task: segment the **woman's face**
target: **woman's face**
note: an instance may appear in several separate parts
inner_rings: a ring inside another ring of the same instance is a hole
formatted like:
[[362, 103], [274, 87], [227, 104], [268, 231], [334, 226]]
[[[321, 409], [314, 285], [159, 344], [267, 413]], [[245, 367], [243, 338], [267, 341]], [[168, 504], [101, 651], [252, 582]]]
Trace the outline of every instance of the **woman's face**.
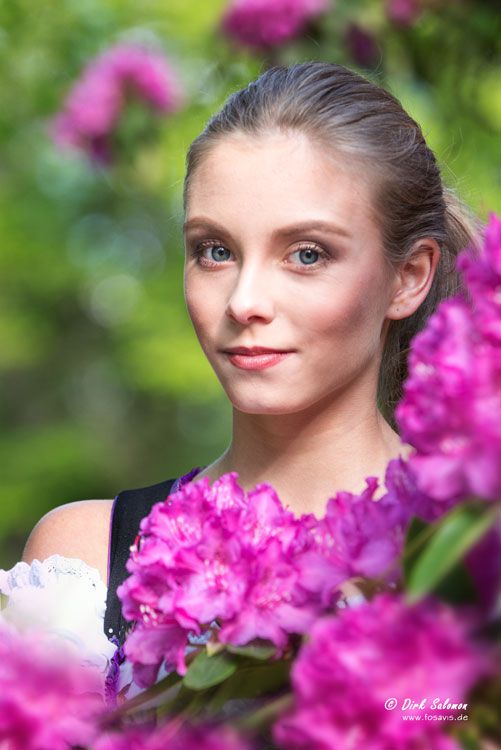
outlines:
[[[233, 405], [242, 412], [278, 414], [296, 412], [337, 397], [357, 379], [371, 377], [375, 394], [385, 316], [395, 289], [395, 280], [384, 261], [380, 232], [371, 211], [369, 188], [364, 169], [342, 156], [328, 160], [325, 153], [304, 135], [277, 133], [259, 137], [233, 136], [220, 141], [206, 156], [191, 178], [185, 225], [185, 301], [200, 344]], [[261, 347], [290, 352], [263, 369], [255, 366], [264, 360], [247, 356], [231, 358], [225, 351], [237, 347]]]

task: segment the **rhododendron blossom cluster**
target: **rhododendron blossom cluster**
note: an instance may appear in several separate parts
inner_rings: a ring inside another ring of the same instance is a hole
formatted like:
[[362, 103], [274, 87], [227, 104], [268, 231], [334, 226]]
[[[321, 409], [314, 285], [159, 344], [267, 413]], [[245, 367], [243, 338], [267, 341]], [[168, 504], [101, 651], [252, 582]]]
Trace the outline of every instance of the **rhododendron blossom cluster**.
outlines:
[[411, 27], [419, 18], [423, 11], [423, 0], [386, 0], [386, 12], [388, 19], [397, 25], [404, 27]]
[[474, 306], [474, 320], [484, 338], [492, 344], [501, 346], [501, 218], [493, 213], [485, 230], [482, 250], [478, 252], [473, 249], [467, 249], [460, 254], [457, 261], [457, 267], [463, 277]]
[[164, 56], [150, 49], [132, 43], [121, 43], [107, 50], [91, 62], [70, 92], [62, 110], [51, 123], [50, 130], [57, 145], [77, 147], [89, 152], [96, 161], [109, 162], [111, 158], [110, 137], [117, 125], [126, 102], [126, 96], [131, 93], [160, 113], [170, 113], [178, 109], [184, 102], [184, 93], [177, 76]]
[[[358, 496], [348, 492], [339, 492], [328, 501], [325, 516], [319, 520], [310, 515], [302, 517], [301, 521], [305, 535], [310, 539], [308, 548], [301, 557], [302, 585], [315, 590], [321, 590], [327, 598], [333, 584], [339, 584], [353, 577], [374, 578], [383, 577], [388, 584], [397, 582], [400, 578], [400, 566], [393, 565], [402, 551], [405, 531], [413, 511], [411, 503], [404, 504], [393, 486], [401, 479], [404, 470], [399, 464], [400, 459], [396, 459], [388, 465], [385, 480], [387, 492], [376, 501], [373, 497], [379, 485], [377, 477], [367, 477], [367, 488]], [[412, 478], [407, 476], [407, 485], [411, 486]]]
[[221, 30], [237, 42], [246, 46], [260, 50], [279, 46], [298, 36], [303, 31], [310, 20], [326, 11], [329, 4], [329, 0], [233, 0], [223, 15], [221, 22]]
[[82, 666], [73, 652], [59, 641], [34, 630], [27, 637], [5, 623], [0, 623], [0, 748], [7, 750], [67, 750], [74, 746], [85, 746], [97, 736], [96, 720], [104, 708], [102, 693], [102, 680], [95, 669]]
[[211, 485], [208, 477], [188, 483], [153, 508], [149, 516], [141, 521], [141, 541], [138, 549], [134, 549], [126, 567], [132, 575], [118, 589], [125, 618], [137, 622], [124, 647], [125, 655], [134, 665], [134, 676], [138, 684], [145, 686], [153, 682], [164, 659], [182, 674], [186, 673], [185, 652], [190, 632], [199, 635], [215, 624], [213, 635], [221, 643], [244, 645], [256, 639], [266, 639], [283, 651], [292, 633], [305, 633], [320, 614], [335, 604], [340, 595], [339, 585], [355, 576], [380, 576], [400, 553], [408, 514], [389, 494], [376, 501], [372, 499], [378, 483], [375, 477], [367, 479], [367, 487], [360, 497], [343, 492], [330, 499], [325, 518], [317, 519], [310, 514], [297, 518], [283, 506], [272, 487], [264, 482], [247, 493], [239, 486], [236, 471], [223, 475]]
[[429, 320], [425, 329], [414, 337], [409, 358], [409, 376], [404, 385], [404, 397], [395, 411], [402, 437], [417, 449], [409, 460], [421, 489], [436, 500], [446, 503], [459, 500], [471, 494], [494, 501], [501, 496], [501, 220], [492, 214], [485, 236], [483, 250], [465, 249], [459, 257], [456, 265], [463, 273], [467, 294], [459, 294], [442, 302]]
[[[125, 644], [125, 654], [135, 665], [134, 677], [141, 685], [152, 681], [163, 659], [176, 664], [180, 673], [186, 672], [185, 651], [189, 631], [199, 634], [204, 626], [218, 618], [222, 621], [217, 638], [222, 642], [244, 644], [255, 638], [267, 638], [281, 648], [286, 646], [288, 632], [302, 632], [310, 626], [319, 611], [318, 597], [301, 587], [296, 553], [304, 546], [300, 523], [281, 504], [270, 485], [258, 485], [247, 495], [237, 483], [237, 473], [231, 472], [221, 477], [211, 485], [208, 477], [188, 483], [162, 503], [158, 503], [141, 523], [142, 538], [139, 550], [133, 552], [126, 566], [132, 574], [117, 591], [123, 603], [123, 616], [138, 622]], [[151, 670], [139, 669], [141, 664], [154, 666]]]
[[492, 670], [487, 654], [472, 641], [464, 617], [459, 618], [452, 608], [431, 597], [413, 606], [407, 606], [400, 595], [385, 593], [357, 607], [341, 610], [338, 615], [321, 618], [314, 625], [293, 666], [292, 677], [295, 705], [279, 719], [274, 728], [274, 736], [279, 745], [290, 750], [324, 750], [328, 748], [363, 748], [367, 750], [410, 750], [423, 747], [441, 750], [459, 750], [459, 745], [444, 735], [440, 721], [404, 721], [403, 714], [421, 715], [424, 711], [408, 708], [426, 698], [429, 714], [456, 715], [462, 711], [439, 707], [439, 703], [462, 704], [468, 701], [468, 692], [478, 679]]

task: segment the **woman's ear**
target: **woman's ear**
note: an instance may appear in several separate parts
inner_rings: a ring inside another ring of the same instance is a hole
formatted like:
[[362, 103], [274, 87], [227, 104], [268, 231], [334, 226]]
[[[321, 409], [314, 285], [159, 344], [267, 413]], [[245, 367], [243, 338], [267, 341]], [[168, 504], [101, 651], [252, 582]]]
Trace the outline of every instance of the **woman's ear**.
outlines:
[[403, 319], [413, 314], [425, 299], [431, 286], [440, 257], [440, 249], [436, 240], [429, 238], [422, 238], [415, 243], [407, 260], [403, 261], [396, 269], [396, 276], [394, 284], [395, 291], [387, 311], [386, 317], [390, 319]]

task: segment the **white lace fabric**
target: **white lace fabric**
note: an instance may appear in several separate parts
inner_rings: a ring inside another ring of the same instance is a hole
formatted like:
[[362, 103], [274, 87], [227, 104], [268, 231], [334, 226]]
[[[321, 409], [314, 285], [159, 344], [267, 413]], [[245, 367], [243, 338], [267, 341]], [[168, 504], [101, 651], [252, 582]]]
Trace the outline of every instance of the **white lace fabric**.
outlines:
[[83, 663], [97, 667], [105, 677], [109, 662], [117, 647], [106, 636], [103, 629], [107, 589], [97, 569], [89, 566], [82, 559], [70, 558], [55, 554], [42, 561], [35, 560], [30, 564], [19, 562], [9, 570], [0, 569], [0, 592], [3, 596], [0, 617], [23, 632], [36, 629], [56, 638], [61, 637], [76, 649]]

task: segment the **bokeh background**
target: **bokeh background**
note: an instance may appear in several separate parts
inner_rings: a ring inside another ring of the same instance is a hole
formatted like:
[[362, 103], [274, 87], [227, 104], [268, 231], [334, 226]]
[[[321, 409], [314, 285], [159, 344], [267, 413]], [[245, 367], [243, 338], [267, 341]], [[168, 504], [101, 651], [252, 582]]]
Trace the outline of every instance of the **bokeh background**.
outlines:
[[120, 490], [158, 482], [215, 460], [230, 438], [231, 409], [198, 344], [183, 304], [182, 189], [186, 149], [231, 91], [238, 90], [270, 65], [316, 59], [344, 63], [392, 90], [421, 125], [442, 166], [444, 178], [483, 219], [500, 208], [501, 40], [497, 3], [491, 0], [220, 0], [144, 0], [73, 0], [43, 1], [14, 0], [0, 5], [0, 378], [0, 567], [8, 568], [19, 559], [29, 530], [46, 511], [61, 504], [84, 498], [113, 498]]

